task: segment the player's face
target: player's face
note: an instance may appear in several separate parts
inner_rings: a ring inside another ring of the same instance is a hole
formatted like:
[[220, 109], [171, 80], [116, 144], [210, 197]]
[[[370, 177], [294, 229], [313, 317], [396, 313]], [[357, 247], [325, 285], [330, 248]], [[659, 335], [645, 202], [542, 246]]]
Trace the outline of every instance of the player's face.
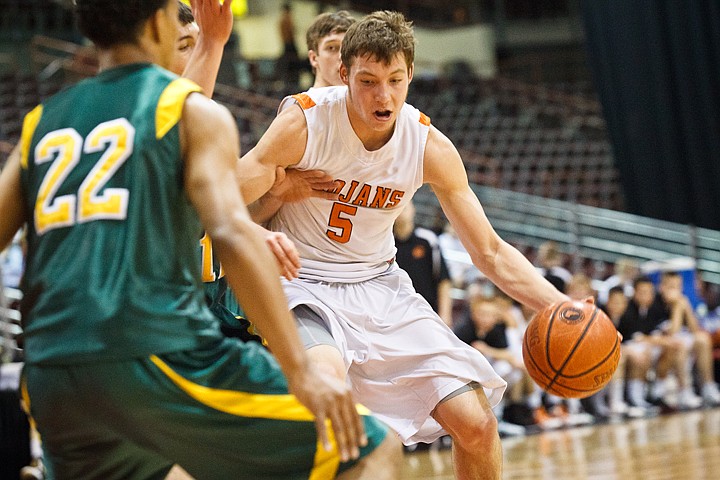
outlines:
[[165, 6], [159, 12], [159, 16], [157, 25], [160, 45], [157, 54], [156, 63], [162, 67], [169, 68], [172, 64], [174, 56], [174, 44], [177, 33], [177, 27], [178, 8], [176, 0], [169, 0]]
[[354, 62], [349, 70], [342, 64], [340, 68], [341, 76], [344, 83], [348, 85], [349, 94], [348, 107], [348, 114], [354, 129], [362, 141], [364, 135], [370, 137], [378, 133], [392, 134], [396, 119], [406, 99], [410, 82], [412, 78], [412, 68], [408, 69], [405, 60], [404, 55], [400, 53], [388, 64], [377, 60], [369, 55], [355, 58]]
[[177, 24], [178, 33], [175, 45], [175, 50], [172, 62], [169, 70], [181, 76], [189, 61], [190, 56], [197, 42], [199, 31], [198, 25], [194, 22], [184, 25], [183, 26], [178, 19]]
[[341, 53], [340, 55], [341, 44], [346, 32], [340, 33], [333, 33], [321, 39], [319, 43], [316, 51], [310, 50], [308, 53], [309, 60], [312, 66], [316, 71], [316, 79], [314, 87], [337, 86], [343, 85], [340, 75]]

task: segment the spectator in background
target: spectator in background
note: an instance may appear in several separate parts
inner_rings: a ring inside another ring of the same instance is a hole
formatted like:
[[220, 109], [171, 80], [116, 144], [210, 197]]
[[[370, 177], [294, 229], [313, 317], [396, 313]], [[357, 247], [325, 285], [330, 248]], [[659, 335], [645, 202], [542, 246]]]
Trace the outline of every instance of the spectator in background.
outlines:
[[292, 15], [292, 8], [291, 3], [287, 2], [282, 5], [280, 19], [278, 25], [279, 32], [283, 47], [283, 51], [277, 62], [277, 70], [278, 78], [286, 81], [292, 85], [298, 85], [299, 81], [299, 67], [300, 61], [295, 40], [295, 24]]
[[22, 231], [19, 231], [15, 236], [11, 244], [4, 251], [0, 252], [0, 270], [2, 274], [0, 287], [20, 288], [19, 287], [24, 268], [24, 255], [22, 241]]
[[445, 226], [444, 231], [438, 236], [440, 248], [446, 261], [449, 271], [452, 283], [457, 288], [466, 288], [482, 276], [478, 269], [473, 264], [470, 256], [458, 237], [452, 225], [448, 222]]
[[[668, 375], [674, 370], [682, 392], [676, 405], [681, 408], [698, 408], [701, 402], [691, 393], [689, 378], [684, 368], [685, 358], [680, 342], [661, 330], [660, 325], [663, 321], [664, 314], [655, 301], [656, 294], [654, 285], [649, 277], [641, 276], [636, 279], [634, 285], [634, 293], [625, 312], [618, 323], [618, 330], [622, 335], [625, 349], [639, 350], [638, 355], [651, 355], [651, 364], [655, 369], [655, 379], [651, 386], [649, 394], [645, 391], [647, 370], [640, 368], [632, 368], [628, 369], [627, 395], [630, 405], [650, 410], [653, 404], [660, 407], [663, 412], [675, 410], [668, 401], [666, 384]], [[652, 404], [645, 399], [649, 396]]]
[[[688, 299], [683, 293], [683, 281], [681, 275], [676, 272], [664, 272], [661, 277], [658, 293], [655, 303], [663, 318], [669, 320], [666, 331], [668, 335], [680, 340], [688, 363], [684, 367], [685, 372], [689, 372], [694, 364], [697, 371], [701, 396], [705, 405], [710, 406], [720, 405], [720, 393], [714, 377], [712, 346], [712, 339], [710, 334], [701, 328], [698, 320]], [[691, 387], [689, 379], [684, 391], [680, 391], [682, 395], [688, 396], [692, 393], [688, 391]], [[683, 376], [691, 378], [689, 374], [683, 373]]]
[[[610, 382], [602, 391], [597, 394], [603, 401], [607, 399], [610, 415], [626, 415], [631, 418], [643, 416], [657, 412], [655, 408], [641, 408], [628, 406], [624, 400], [627, 374], [631, 371], [631, 379], [644, 383], [651, 366], [651, 353], [649, 348], [633, 348], [625, 341], [621, 346], [621, 355], [618, 367]], [[617, 328], [622, 316], [627, 309], [629, 299], [625, 294], [622, 286], [616, 285], [609, 290], [606, 303], [600, 306]], [[644, 385], [641, 390], [646, 390]]]
[[[538, 389], [528, 374], [521, 356], [511, 346], [507, 331], [516, 327], [516, 325], [507, 325], [507, 321], [514, 321], [503, 309], [507, 304], [497, 301], [496, 297], [487, 297], [480, 295], [473, 295], [469, 300], [467, 314], [453, 330], [460, 339], [482, 353], [490, 362], [494, 369], [508, 384], [506, 395], [500, 403], [493, 409], [498, 419], [504, 419], [507, 406], [527, 405], [527, 397]], [[532, 410], [528, 405], [526, 418], [518, 418], [518, 408], [512, 408], [514, 416], [511, 426], [501, 420], [498, 428], [500, 432], [511, 435], [524, 434], [526, 429], [520, 427], [533, 424]], [[537, 396], [539, 405], [539, 391]]]
[[415, 216], [416, 212], [414, 204], [410, 202], [398, 217], [393, 226], [393, 232], [397, 249], [396, 258], [397, 264], [408, 273], [416, 291], [424, 297], [433, 309], [448, 326], [452, 326], [453, 321], [452, 316], [451, 282], [446, 264], [440, 249], [437, 236], [431, 231], [415, 225]]
[[612, 287], [620, 286], [627, 298], [631, 298], [634, 292], [633, 283], [640, 273], [640, 269], [637, 261], [633, 259], [625, 257], [621, 257], [615, 262], [614, 269], [614, 274], [609, 277], [601, 283], [598, 289], [598, 303], [603, 304], [608, 303], [608, 293]]
[[571, 280], [572, 275], [567, 269], [562, 266], [563, 262], [563, 255], [560, 251], [556, 242], [552, 241], [547, 241], [539, 245], [536, 260], [538, 264], [538, 269], [543, 276], [561, 292], [565, 292], [567, 283]]

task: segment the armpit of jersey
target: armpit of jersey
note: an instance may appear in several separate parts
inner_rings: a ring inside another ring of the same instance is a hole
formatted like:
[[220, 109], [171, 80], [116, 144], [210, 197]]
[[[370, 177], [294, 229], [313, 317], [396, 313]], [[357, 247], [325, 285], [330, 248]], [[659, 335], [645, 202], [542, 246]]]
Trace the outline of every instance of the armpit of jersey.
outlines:
[[156, 132], [156, 139], [161, 139], [179, 120], [182, 114], [185, 99], [191, 92], [201, 92], [202, 90], [200, 86], [190, 80], [183, 78], [178, 78], [172, 82], [165, 88], [160, 97], [157, 105], [155, 122]]

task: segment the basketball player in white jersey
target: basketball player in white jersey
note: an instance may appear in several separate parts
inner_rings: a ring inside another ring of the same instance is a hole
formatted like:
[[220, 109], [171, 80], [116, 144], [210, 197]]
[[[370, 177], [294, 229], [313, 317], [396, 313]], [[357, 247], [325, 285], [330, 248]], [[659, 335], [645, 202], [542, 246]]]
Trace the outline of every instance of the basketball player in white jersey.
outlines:
[[461, 478], [501, 478], [502, 453], [495, 418], [490, 408], [500, 400], [506, 385], [479, 352], [460, 341], [413, 288], [410, 279], [393, 261], [395, 250], [391, 225], [422, 183], [429, 183], [476, 266], [494, 283], [518, 301], [536, 309], [568, 298], [541, 277], [528, 260], [495, 233], [469, 185], [461, 158], [452, 143], [430, 124], [430, 119], [405, 102], [413, 72], [414, 38], [410, 24], [397, 12], [375, 12], [349, 28], [342, 43], [341, 79], [348, 86], [323, 88], [284, 99], [278, 116], [255, 148], [241, 159], [239, 169], [245, 200], [255, 201], [273, 185], [277, 167], [323, 170], [337, 180], [336, 199], [312, 198], [282, 205], [270, 222], [270, 228], [284, 233], [296, 244], [302, 260], [299, 278], [284, 282], [285, 292], [297, 318], [303, 341], [317, 367], [349, 380], [356, 398], [398, 433], [404, 443], [430, 442], [447, 433], [452, 436], [456, 477]]

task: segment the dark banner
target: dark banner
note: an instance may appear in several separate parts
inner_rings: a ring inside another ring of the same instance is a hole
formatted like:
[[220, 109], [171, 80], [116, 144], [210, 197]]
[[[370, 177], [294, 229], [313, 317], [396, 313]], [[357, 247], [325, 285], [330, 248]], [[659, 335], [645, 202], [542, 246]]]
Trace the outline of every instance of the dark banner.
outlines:
[[589, 62], [603, 107], [613, 145], [616, 161], [621, 174], [626, 206], [631, 213], [720, 230], [720, 3], [716, 0], [581, 0], [585, 26]]

